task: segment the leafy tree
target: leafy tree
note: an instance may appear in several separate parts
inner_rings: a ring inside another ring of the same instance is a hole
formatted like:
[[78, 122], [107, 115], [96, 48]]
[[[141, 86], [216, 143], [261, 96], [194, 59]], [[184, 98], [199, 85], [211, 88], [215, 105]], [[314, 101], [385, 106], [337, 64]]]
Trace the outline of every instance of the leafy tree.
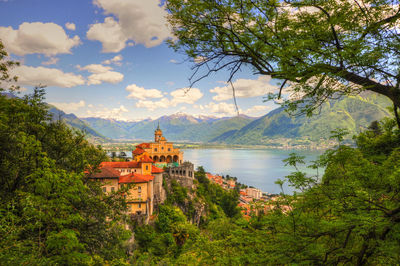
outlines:
[[[399, 240], [400, 231], [399, 166], [400, 161], [399, 150], [400, 145], [392, 140], [399, 140], [399, 130], [394, 129], [395, 122], [391, 120], [378, 126], [380, 134], [376, 135], [377, 127], [361, 134], [356, 139], [359, 147], [353, 148], [342, 145], [334, 150], [329, 151], [312, 167], [327, 166], [321, 181], [317, 176], [308, 177], [299, 171], [287, 177], [289, 184], [302, 191], [291, 196], [287, 195], [277, 202], [275, 212], [264, 216], [264, 225], [270, 233], [270, 245], [271, 263], [354, 264], [360, 265], [369, 264], [373, 265], [382, 264], [396, 264], [399, 260], [400, 249]], [[293, 156], [288, 161], [295, 165], [302, 162]]]
[[[18, 89], [19, 87], [12, 83], [13, 82], [17, 81], [17, 77], [15, 76], [10, 75], [9, 70], [13, 67], [19, 65], [19, 63], [11, 60], [6, 60], [8, 55], [4, 48], [3, 44], [0, 39], [0, 92], [7, 90], [13, 91]], [[3, 87], [6, 85], [8, 87]]]
[[195, 63], [195, 72], [192, 83], [222, 69], [228, 69], [230, 73], [229, 83], [235, 73], [245, 66], [251, 66], [256, 74], [267, 75], [282, 81], [280, 91], [271, 98], [280, 98], [284, 92], [292, 94], [293, 102], [285, 101], [293, 110], [299, 104], [310, 113], [326, 99], [344, 94], [351, 94], [366, 90], [387, 96], [394, 103], [396, 116], [400, 104], [399, 73], [400, 45], [398, 29], [400, 15], [399, 0], [366, 0], [362, 1], [334, 0], [217, 0], [210, 1], [202, 0], [187, 1], [183, 0], [172, 0], [167, 2], [167, 8], [170, 12], [168, 19], [177, 38], [169, 43], [175, 50], [184, 51]]
[[87, 180], [85, 171], [96, 168], [105, 157], [104, 151], [88, 143], [80, 132], [75, 132], [59, 121], [53, 122], [47, 110], [47, 105], [43, 102], [44, 90], [38, 87], [32, 95], [28, 95], [22, 99], [0, 96], [0, 233], [2, 237], [0, 241], [0, 264], [90, 264], [126, 260], [126, 249], [125, 242], [131, 235], [122, 226], [125, 202], [118, 194], [104, 195], [98, 183]]

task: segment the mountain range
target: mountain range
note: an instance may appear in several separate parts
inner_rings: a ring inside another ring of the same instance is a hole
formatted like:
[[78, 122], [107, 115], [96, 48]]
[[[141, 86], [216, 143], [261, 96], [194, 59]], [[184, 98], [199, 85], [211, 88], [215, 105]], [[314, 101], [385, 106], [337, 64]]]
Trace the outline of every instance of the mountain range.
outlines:
[[131, 139], [152, 140], [153, 132], [159, 123], [167, 139], [173, 141], [202, 142], [212, 142], [232, 144], [267, 144], [272, 139], [284, 138], [291, 139], [304, 139], [312, 141], [317, 141], [321, 139], [328, 139], [331, 131], [337, 128], [346, 128], [350, 132], [349, 136], [353, 135], [368, 127], [372, 121], [378, 120], [391, 115], [387, 108], [391, 104], [385, 97], [370, 93], [363, 93], [359, 95], [343, 97], [337, 100], [329, 100], [321, 106], [319, 113], [309, 117], [304, 115], [296, 116], [291, 116], [282, 108], [278, 108], [259, 118], [250, 117], [243, 115], [232, 117], [217, 118], [209, 116], [197, 117], [182, 113], [161, 117], [154, 120], [148, 119], [135, 122], [127, 122], [110, 119], [96, 118], [82, 118], [80, 119], [96, 132], [110, 139]]
[[[304, 115], [296, 116], [291, 116], [282, 108], [278, 108], [261, 117], [256, 118], [243, 115], [232, 117], [219, 118], [211, 116], [201, 116], [197, 117], [182, 113], [178, 113], [153, 120], [149, 119], [134, 122], [120, 121], [112, 119], [96, 118], [92, 117], [86, 118], [79, 118], [73, 114], [68, 114], [49, 104], [49, 110], [55, 120], [61, 119], [71, 127], [86, 132], [88, 138], [100, 142], [105, 142], [115, 140], [151, 140], [155, 129], [159, 124], [167, 139], [171, 141], [210, 143], [219, 143], [249, 145], [256, 145], [271, 144], [272, 140], [287, 139], [303, 140], [317, 142], [322, 139], [327, 140], [333, 130], [339, 128], [345, 128], [350, 132], [349, 137], [368, 127], [372, 122], [391, 115], [387, 108], [390, 104], [389, 100], [382, 96], [372, 93], [363, 93], [359, 95], [343, 97], [339, 99], [325, 102], [321, 107], [318, 114], [308, 117]], [[6, 97], [17, 97], [11, 94]]]

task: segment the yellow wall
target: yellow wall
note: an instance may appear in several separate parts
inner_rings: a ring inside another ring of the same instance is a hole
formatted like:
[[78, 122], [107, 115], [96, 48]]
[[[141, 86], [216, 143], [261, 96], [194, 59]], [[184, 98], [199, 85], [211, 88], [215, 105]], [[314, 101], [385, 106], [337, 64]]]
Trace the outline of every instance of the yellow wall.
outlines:
[[147, 213], [147, 206], [146, 202], [142, 202], [144, 203], [128, 203], [127, 205], [128, 209], [128, 213], [131, 214], [135, 214], [139, 211], [143, 212], [141, 213], [143, 214]]
[[127, 202], [132, 201], [146, 201], [148, 197], [148, 183], [139, 183], [135, 184], [128, 184], [132, 187], [128, 190], [128, 196], [127, 194], [126, 200]]
[[131, 173], [141, 173], [141, 169], [139, 168], [115, 168], [115, 170], [118, 170], [121, 174], [122, 175], [127, 175]]
[[141, 164], [142, 168], [142, 174], [145, 175], [151, 175], [152, 165], [151, 163], [143, 163]]
[[[111, 193], [113, 190], [114, 187], [114, 191], [117, 191], [119, 187], [118, 183], [118, 179], [99, 179], [100, 183], [101, 181], [103, 191], [106, 192], [107, 193]], [[104, 190], [105, 188], [105, 191]]]

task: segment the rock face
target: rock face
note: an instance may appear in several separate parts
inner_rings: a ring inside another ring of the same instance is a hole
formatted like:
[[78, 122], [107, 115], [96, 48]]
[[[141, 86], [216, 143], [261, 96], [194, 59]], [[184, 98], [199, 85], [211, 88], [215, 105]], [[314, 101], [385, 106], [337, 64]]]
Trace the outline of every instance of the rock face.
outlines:
[[163, 174], [161, 173], [159, 174], [154, 174], [153, 186], [154, 198], [154, 208], [157, 209], [159, 205], [165, 201], [166, 199], [166, 192], [164, 188], [163, 187]]

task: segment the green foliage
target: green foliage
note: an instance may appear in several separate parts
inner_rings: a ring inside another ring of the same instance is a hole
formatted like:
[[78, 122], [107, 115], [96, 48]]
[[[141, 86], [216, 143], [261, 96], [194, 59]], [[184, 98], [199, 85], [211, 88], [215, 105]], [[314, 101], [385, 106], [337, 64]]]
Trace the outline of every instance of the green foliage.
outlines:
[[118, 194], [104, 195], [98, 183], [87, 179], [83, 171], [96, 168], [106, 157], [100, 147], [95, 147], [87, 142], [82, 133], [73, 131], [60, 121], [53, 122], [43, 101], [44, 95], [43, 89], [36, 89], [33, 95], [27, 96], [22, 99], [0, 96], [0, 210], [1, 214], [0, 229], [2, 236], [0, 243], [0, 264], [90, 264], [126, 260], [125, 242], [131, 235], [123, 229], [122, 222], [125, 205], [124, 201]]
[[[20, 63], [9, 60], [6, 60], [8, 56], [7, 52], [5, 51], [3, 43], [2, 43], [0, 39], [0, 92], [7, 90], [12, 91], [19, 89], [20, 88], [12, 83], [15, 82], [19, 79], [15, 76], [10, 76], [9, 70], [15, 66], [18, 66], [19, 64]], [[7, 87], [5, 87], [4, 83], [5, 83]]]
[[[400, 155], [399, 130], [395, 129], [395, 123], [392, 119], [376, 124], [355, 138], [358, 147], [339, 146], [332, 150], [328, 150], [321, 158], [310, 165], [312, 169], [325, 168], [323, 176], [316, 175], [308, 176], [298, 170], [285, 178], [281, 183], [287, 182], [298, 190], [292, 195], [281, 195], [278, 199], [270, 204], [274, 207], [264, 214], [254, 215], [248, 221], [238, 216], [229, 219], [224, 204], [224, 196], [218, 195], [221, 191], [206, 179], [204, 168], [199, 168], [195, 175], [198, 182], [197, 196], [205, 201], [210, 209], [208, 220], [202, 224], [201, 231], [195, 230], [193, 238], [185, 238], [186, 233], [195, 228], [184, 221], [183, 214], [178, 215], [172, 206], [163, 209], [155, 230], [165, 230], [158, 233], [159, 239], [157, 243], [165, 252], [153, 251], [150, 256], [141, 256], [148, 263], [219, 265], [259, 265], [306, 264], [329, 265], [333, 264], [364, 265], [396, 265], [400, 259], [400, 200], [399, 196], [400, 186]], [[298, 169], [299, 164], [304, 164], [304, 158], [294, 154], [284, 161]], [[168, 237], [169, 232], [174, 236], [175, 244], [166, 245]], [[148, 230], [147, 236], [154, 236], [154, 231]], [[211, 209], [215, 206], [215, 214]]]
[[304, 0], [271, 1], [257, 0], [223, 0], [219, 1], [197, 0], [190, 1], [182, 0], [172, 0], [167, 2], [168, 20], [172, 27], [172, 31], [178, 40], [170, 40], [170, 45], [177, 51], [183, 52], [193, 61], [195, 74], [201, 75], [193, 78], [193, 83], [213, 73], [224, 69], [230, 72], [230, 81], [240, 69], [250, 66], [255, 73], [272, 77], [281, 80], [283, 91], [276, 92], [272, 98], [279, 99], [287, 92], [292, 95], [291, 99], [283, 97], [284, 103], [291, 112], [299, 106], [309, 115], [329, 98], [335, 98], [340, 95], [357, 94], [364, 90], [372, 91], [388, 97], [396, 106], [400, 106], [400, 94], [398, 79], [399, 67], [398, 63], [400, 56], [397, 52], [400, 47], [396, 26], [400, 18], [398, 8], [399, 0], [364, 0], [361, 5], [358, 1], [336, 0], [318, 0], [314, 1]]

